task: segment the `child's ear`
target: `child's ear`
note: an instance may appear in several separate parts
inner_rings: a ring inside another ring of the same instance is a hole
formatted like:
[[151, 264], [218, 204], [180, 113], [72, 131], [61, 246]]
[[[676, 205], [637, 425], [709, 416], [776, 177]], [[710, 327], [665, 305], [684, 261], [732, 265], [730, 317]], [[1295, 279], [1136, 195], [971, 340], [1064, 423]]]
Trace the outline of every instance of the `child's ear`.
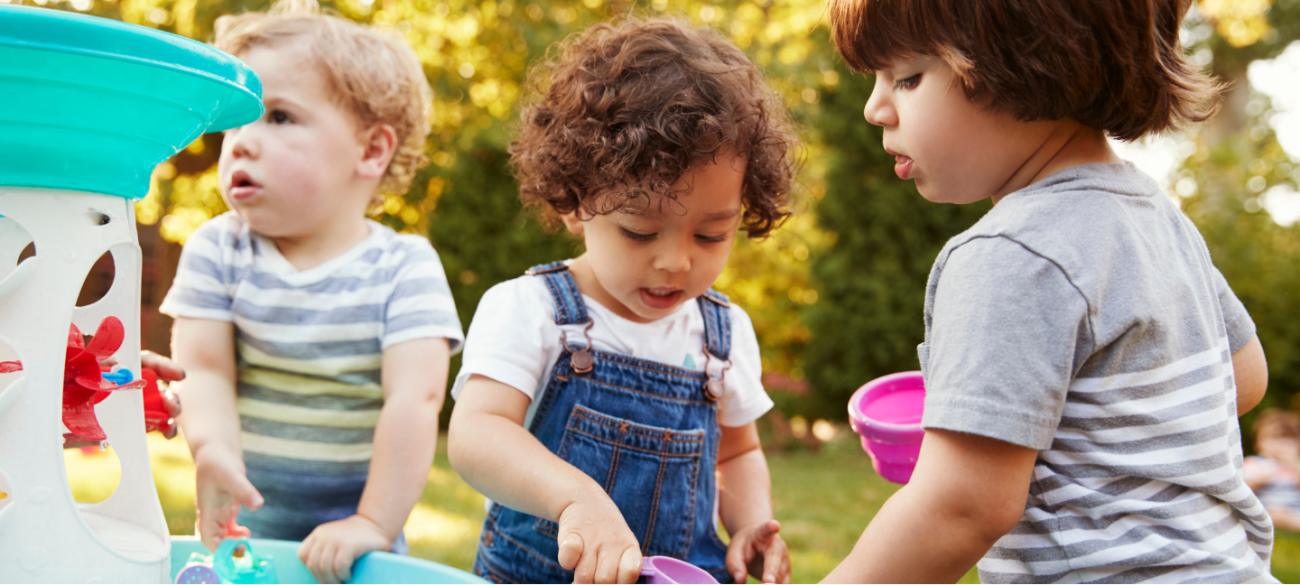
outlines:
[[571, 233], [580, 236], [584, 234], [585, 223], [579, 216], [580, 211], [576, 211], [561, 215], [561, 218], [566, 228]]
[[365, 179], [379, 179], [383, 177], [395, 152], [397, 144], [396, 131], [389, 124], [376, 124], [361, 132], [359, 143], [363, 149], [361, 158], [358, 162], [357, 171], [358, 175]]

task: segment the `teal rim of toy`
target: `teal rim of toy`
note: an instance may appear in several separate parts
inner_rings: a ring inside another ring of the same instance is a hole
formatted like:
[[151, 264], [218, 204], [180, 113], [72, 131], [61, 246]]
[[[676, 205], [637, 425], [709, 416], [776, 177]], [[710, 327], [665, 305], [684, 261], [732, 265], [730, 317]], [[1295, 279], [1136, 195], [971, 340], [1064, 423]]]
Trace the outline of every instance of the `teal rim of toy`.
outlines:
[[169, 33], [107, 19], [50, 9], [0, 4], [0, 96], [5, 96], [0, 111], [0, 185], [73, 190], [140, 199], [147, 193], [153, 168], [204, 134], [240, 126], [256, 120], [263, 113], [261, 83], [252, 70], [234, 57], [202, 43]]

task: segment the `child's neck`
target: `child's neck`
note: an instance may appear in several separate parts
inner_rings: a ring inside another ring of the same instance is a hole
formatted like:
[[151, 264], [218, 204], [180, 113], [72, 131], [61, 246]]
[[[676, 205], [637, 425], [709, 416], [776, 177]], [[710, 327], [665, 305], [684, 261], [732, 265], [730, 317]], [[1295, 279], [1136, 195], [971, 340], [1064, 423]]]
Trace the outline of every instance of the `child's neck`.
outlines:
[[269, 238], [275, 245], [280, 254], [299, 271], [305, 271], [318, 266], [341, 255], [368, 237], [370, 233], [370, 226], [365, 217], [349, 217], [300, 236], [286, 236]]
[[1068, 168], [1097, 163], [1118, 163], [1123, 161], [1111, 149], [1103, 131], [1085, 126], [1074, 120], [1060, 120], [1041, 145], [1033, 152], [1000, 190], [991, 199], [995, 205], [1005, 196]]

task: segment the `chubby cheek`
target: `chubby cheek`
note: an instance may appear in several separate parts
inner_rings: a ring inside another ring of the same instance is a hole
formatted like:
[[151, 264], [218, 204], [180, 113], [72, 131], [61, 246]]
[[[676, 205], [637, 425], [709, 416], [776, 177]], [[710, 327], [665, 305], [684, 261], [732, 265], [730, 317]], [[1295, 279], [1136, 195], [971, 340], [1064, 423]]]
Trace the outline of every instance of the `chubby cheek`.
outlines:
[[718, 243], [706, 248], [701, 252], [696, 254], [692, 271], [692, 283], [694, 290], [689, 292], [700, 294], [711, 287], [724, 269], [735, 241], [730, 241]]
[[609, 292], [616, 295], [623, 294], [636, 288], [635, 281], [632, 277], [642, 269], [639, 254], [627, 243], [625, 238], [607, 229], [600, 229], [589, 223], [585, 236], [587, 255], [591, 260], [592, 268], [601, 284]]

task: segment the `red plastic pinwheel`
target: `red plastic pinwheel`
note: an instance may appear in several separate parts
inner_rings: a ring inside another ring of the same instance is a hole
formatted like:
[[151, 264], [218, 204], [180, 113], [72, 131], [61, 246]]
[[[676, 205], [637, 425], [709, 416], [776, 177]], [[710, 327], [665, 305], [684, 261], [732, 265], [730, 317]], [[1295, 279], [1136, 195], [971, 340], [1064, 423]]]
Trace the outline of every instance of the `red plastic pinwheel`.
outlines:
[[146, 432], [159, 431], [165, 429], [172, 418], [166, 407], [165, 403], [157, 384], [158, 376], [154, 370], [142, 367], [142, 378], [145, 383], [143, 395], [146, 428]]
[[[142, 372], [143, 379], [120, 385], [104, 379], [102, 374], [110, 368], [100, 364], [118, 350], [125, 338], [125, 331], [120, 319], [110, 316], [102, 320], [95, 334], [87, 344], [82, 333], [74, 324], [70, 326], [64, 373], [62, 416], [64, 425], [72, 434], [88, 440], [101, 441], [106, 440], [106, 436], [95, 415], [94, 405], [103, 401], [111, 391], [145, 389], [146, 427], [154, 431], [166, 423], [169, 418], [157, 387], [157, 375], [149, 369]], [[0, 361], [0, 373], [9, 373], [23, 370], [20, 361]], [[155, 422], [161, 412], [161, 423]]]
[[63, 423], [71, 433], [88, 440], [103, 441], [106, 436], [95, 415], [94, 405], [103, 401], [112, 391], [141, 389], [147, 385], [147, 380], [143, 379], [121, 385], [103, 379], [102, 374], [107, 368], [101, 366], [100, 362], [112, 356], [122, 344], [125, 336], [125, 330], [120, 320], [112, 316], [104, 318], [88, 345], [84, 342], [82, 333], [74, 324], [70, 328], [64, 378], [63, 397]]

